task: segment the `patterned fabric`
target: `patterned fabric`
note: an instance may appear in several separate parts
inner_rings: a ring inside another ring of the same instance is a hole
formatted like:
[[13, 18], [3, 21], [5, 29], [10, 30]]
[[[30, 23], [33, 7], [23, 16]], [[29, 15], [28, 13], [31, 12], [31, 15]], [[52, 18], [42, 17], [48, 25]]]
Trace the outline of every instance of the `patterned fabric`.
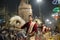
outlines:
[[30, 25], [29, 30], [28, 28], [28, 33], [31, 33], [33, 29], [35, 22], [32, 22]]
[[[22, 30], [23, 28], [27, 28], [26, 33], [27, 35], [29, 31], [31, 33], [34, 32], [35, 32], [36, 34], [38, 25], [37, 24], [33, 22], [31, 23], [32, 22], [27, 22], [26, 24], [22, 26]], [[27, 37], [27, 40], [35, 40], [35, 33], [33, 36]]]
[[[26, 28], [26, 32], [27, 34], [31, 23], [32, 22], [28, 22], [20, 28], [22, 28], [22, 29]], [[32, 32], [34, 31], [37, 32], [37, 24], [35, 23], [33, 27]]]

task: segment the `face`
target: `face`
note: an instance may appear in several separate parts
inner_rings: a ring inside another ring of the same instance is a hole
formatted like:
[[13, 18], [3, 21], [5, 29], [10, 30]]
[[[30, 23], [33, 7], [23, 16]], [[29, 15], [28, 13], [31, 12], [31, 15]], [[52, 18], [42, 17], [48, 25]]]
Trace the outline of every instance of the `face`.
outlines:
[[29, 20], [30, 21], [34, 20], [33, 19], [30, 15]]

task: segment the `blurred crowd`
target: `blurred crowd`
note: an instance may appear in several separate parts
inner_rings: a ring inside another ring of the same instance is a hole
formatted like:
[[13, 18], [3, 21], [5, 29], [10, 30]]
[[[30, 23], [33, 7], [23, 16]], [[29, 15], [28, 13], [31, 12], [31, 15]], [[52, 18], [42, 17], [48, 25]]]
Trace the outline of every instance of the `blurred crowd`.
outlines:
[[47, 27], [42, 21], [39, 20], [41, 19], [34, 19], [34, 21], [32, 15], [27, 16], [29, 17], [29, 18], [28, 22], [26, 22], [19, 16], [14, 16], [10, 18], [12, 19], [8, 19], [10, 20], [5, 24], [7, 25], [1, 28], [0, 29], [0, 40], [56, 40], [54, 39], [53, 39], [52, 35], [51, 28]]

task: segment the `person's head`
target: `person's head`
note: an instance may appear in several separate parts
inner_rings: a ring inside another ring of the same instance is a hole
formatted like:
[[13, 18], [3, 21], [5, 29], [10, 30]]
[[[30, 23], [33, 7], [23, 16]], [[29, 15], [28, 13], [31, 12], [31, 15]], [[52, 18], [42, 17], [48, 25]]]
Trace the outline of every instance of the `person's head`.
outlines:
[[42, 23], [41, 26], [42, 26], [46, 24]]
[[36, 22], [37, 24], [37, 21]]
[[29, 15], [29, 21], [32, 21], [33, 19], [32, 15]]

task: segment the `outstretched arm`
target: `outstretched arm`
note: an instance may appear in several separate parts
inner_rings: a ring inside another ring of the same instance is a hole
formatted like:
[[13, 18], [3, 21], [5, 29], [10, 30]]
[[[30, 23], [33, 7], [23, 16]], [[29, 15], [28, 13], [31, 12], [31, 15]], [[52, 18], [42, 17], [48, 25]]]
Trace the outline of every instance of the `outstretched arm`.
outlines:
[[24, 24], [21, 28], [22, 29], [23, 29], [28, 26], [26, 25], [29, 23]]

